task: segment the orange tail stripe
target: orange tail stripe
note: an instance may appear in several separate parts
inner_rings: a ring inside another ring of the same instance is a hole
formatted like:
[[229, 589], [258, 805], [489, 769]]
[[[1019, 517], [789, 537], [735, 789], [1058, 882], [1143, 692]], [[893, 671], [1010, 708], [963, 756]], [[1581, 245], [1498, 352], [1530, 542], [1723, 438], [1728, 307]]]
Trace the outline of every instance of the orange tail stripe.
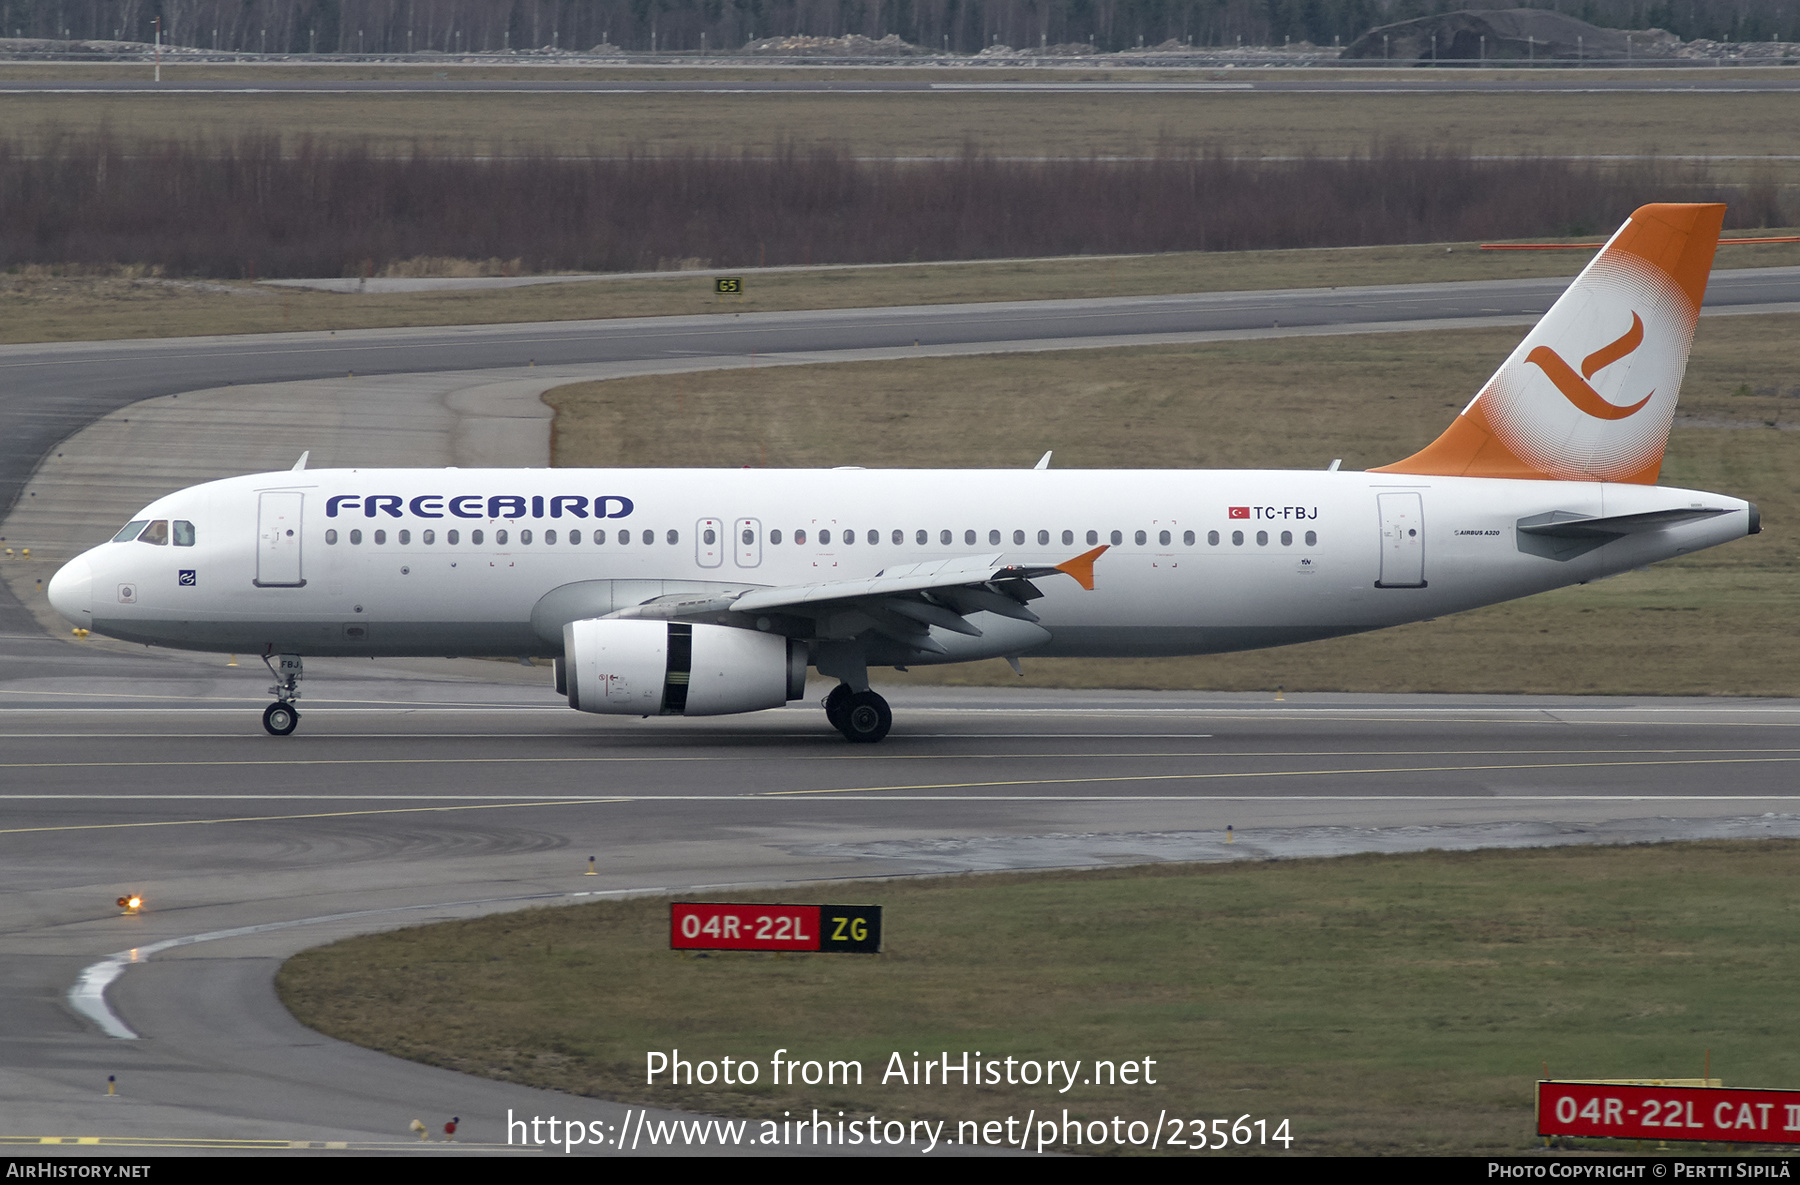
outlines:
[[1634, 310], [1632, 316], [1633, 326], [1620, 338], [1589, 355], [1583, 362], [1581, 371], [1583, 378], [1590, 379], [1600, 370], [1633, 352], [1643, 342], [1644, 330], [1642, 320]]
[[1109, 549], [1110, 545], [1102, 545], [1054, 567], [1058, 570], [1072, 576], [1086, 591], [1094, 591], [1094, 564], [1096, 559]]
[[1654, 391], [1635, 404], [1628, 406], [1613, 405], [1602, 398], [1549, 347], [1539, 346], [1527, 354], [1527, 363], [1538, 365], [1566, 398], [1584, 413], [1605, 420], [1619, 420], [1631, 415], [1648, 403]]

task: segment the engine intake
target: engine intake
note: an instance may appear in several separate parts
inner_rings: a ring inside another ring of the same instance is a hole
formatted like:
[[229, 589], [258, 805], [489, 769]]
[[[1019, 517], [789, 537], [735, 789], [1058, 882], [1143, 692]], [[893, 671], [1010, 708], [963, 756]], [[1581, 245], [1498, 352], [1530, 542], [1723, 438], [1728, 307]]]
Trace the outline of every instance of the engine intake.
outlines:
[[780, 636], [726, 626], [629, 619], [584, 619], [564, 625], [564, 658], [558, 664], [558, 687], [576, 710], [607, 714], [700, 716], [755, 711], [779, 706], [804, 696], [808, 654], [805, 644]]

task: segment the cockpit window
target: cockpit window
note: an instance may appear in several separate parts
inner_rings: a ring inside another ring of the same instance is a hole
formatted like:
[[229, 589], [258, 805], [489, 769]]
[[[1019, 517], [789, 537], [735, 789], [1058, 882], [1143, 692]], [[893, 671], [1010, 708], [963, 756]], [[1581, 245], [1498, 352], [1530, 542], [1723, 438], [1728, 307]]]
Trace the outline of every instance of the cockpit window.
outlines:
[[169, 541], [169, 524], [167, 520], [155, 520], [148, 525], [138, 537], [137, 541], [157, 545], [166, 545]]
[[183, 520], [174, 520], [173, 525], [173, 541], [175, 546], [190, 547], [195, 545], [195, 533], [194, 526], [191, 522]]
[[135, 520], [126, 524], [115, 536], [113, 541], [121, 542], [134, 540], [147, 524], [148, 520]]

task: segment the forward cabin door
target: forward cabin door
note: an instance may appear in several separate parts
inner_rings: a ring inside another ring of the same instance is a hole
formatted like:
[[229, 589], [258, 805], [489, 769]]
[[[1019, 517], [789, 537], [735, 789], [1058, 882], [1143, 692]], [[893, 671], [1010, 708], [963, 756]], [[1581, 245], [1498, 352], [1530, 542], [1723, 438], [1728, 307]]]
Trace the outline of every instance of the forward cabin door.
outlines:
[[1381, 565], [1377, 588], [1421, 588], [1427, 585], [1423, 570], [1423, 520], [1421, 495], [1413, 492], [1378, 494], [1381, 529]]
[[298, 491], [264, 491], [259, 496], [259, 510], [256, 576], [254, 582], [257, 587], [302, 587], [305, 583], [302, 573], [302, 518], [304, 494]]

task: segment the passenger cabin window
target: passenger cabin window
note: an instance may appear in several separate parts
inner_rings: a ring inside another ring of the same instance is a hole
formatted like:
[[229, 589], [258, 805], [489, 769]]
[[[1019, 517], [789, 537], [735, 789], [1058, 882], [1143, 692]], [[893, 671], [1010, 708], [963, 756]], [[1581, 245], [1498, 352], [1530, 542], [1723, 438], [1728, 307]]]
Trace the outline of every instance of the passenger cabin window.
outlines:
[[432, 529], [425, 529], [421, 535], [421, 540], [424, 545], [433, 545], [435, 542], [435, 531]]
[[452, 546], [457, 545], [460, 541], [460, 531], [453, 529], [446, 531], [446, 544]]
[[1099, 543], [1099, 536], [1097, 531], [1093, 530], [1086, 531], [1086, 543], [1092, 545]]
[[183, 520], [175, 520], [172, 525], [173, 529], [173, 541], [175, 546], [191, 547], [195, 545], [195, 531], [194, 526], [191, 522]]
[[817, 538], [818, 544], [822, 546], [830, 544], [832, 534], [830, 529], [820, 529], [817, 534]]
[[774, 545], [779, 545], [782, 543], [783, 533], [779, 528], [770, 530], [769, 537], [770, 542]]
[[1244, 533], [1240, 530], [1233, 530], [1231, 538], [1233, 546], [1242, 546], [1244, 542]]
[[325, 541], [327, 545], [335, 545], [338, 541], [338, 532], [334, 529], [327, 529], [325, 533]]
[[602, 529], [596, 529], [593, 533], [593, 542], [597, 545], [602, 545], [606, 543], [607, 532]]
[[374, 543], [378, 545], [385, 545], [387, 538], [385, 530], [374, 530], [373, 537]]
[[1120, 530], [1115, 530], [1110, 533], [1110, 543], [1115, 546], [1123, 544], [1123, 534]]
[[976, 542], [976, 532], [972, 529], [967, 529], [964, 534], [964, 543], [968, 546], [973, 546]]
[[126, 524], [115, 536], [113, 541], [123, 542], [135, 539], [144, 529], [148, 525], [148, 520], [134, 520]]
[[904, 544], [904, 531], [896, 529], [891, 532], [891, 543], [897, 546]]
[[922, 529], [916, 530], [915, 539], [916, 545], [921, 546], [927, 545], [929, 540], [929, 531]]
[[1280, 535], [1280, 541], [1283, 546], [1291, 546], [1293, 541], [1293, 536], [1291, 531], [1283, 530]]
[[138, 537], [137, 541], [155, 545], [167, 545], [169, 541], [169, 525], [167, 520], [156, 520], [151, 522]]
[[988, 536], [988, 541], [990, 546], [999, 545], [1001, 541], [1001, 532], [996, 529], [990, 529]]
[[[478, 528], [470, 532], [470, 540], [472, 545], [478, 546], [482, 544], [484, 540], [484, 532]], [[353, 542], [355, 536], [353, 532]]]
[[522, 529], [519, 534], [519, 540], [521, 545], [528, 545], [532, 543], [532, 531], [529, 529]]
[[1191, 546], [1195, 544], [1196, 540], [1195, 532], [1189, 530], [1184, 532], [1183, 541], [1185, 545]]
[[1024, 544], [1025, 540], [1025, 532], [1016, 528], [1012, 533], [1012, 541], [1015, 546]]
[[853, 545], [856, 541], [856, 531], [853, 529], [847, 529], [842, 532], [843, 543], [847, 545]]
[[397, 540], [400, 545], [409, 545], [411, 542], [411, 531], [404, 529], [398, 532]]
[[1147, 536], [1146, 532], [1142, 530], [1137, 530], [1134, 535], [1134, 544], [1141, 546], [1147, 542]]
[[353, 529], [350, 533], [349, 540], [352, 545], [360, 545], [362, 542], [362, 533], [360, 529]]
[[553, 529], [547, 529], [544, 533], [544, 543], [547, 545], [554, 545], [557, 541], [557, 532]]
[[1074, 541], [1074, 532], [1071, 530], [1064, 530], [1061, 535], [1061, 542], [1065, 545], [1073, 545]]
[[1317, 540], [1316, 532], [1310, 530], [1305, 533], [1304, 539], [1306, 546], [1316, 546]]
[[879, 544], [880, 532], [874, 529], [868, 529], [866, 537], [866, 542], [872, 545]]
[[804, 528], [794, 530], [793, 538], [796, 545], [805, 545], [807, 541], [807, 534]]
[[1171, 532], [1164, 530], [1159, 533], [1158, 540], [1160, 545], [1169, 545], [1172, 540]]
[[1207, 541], [1210, 546], [1217, 546], [1220, 542], [1220, 533], [1216, 530], [1212, 530], [1208, 532]]
[[1037, 541], [1040, 546], [1048, 545], [1050, 541], [1050, 532], [1046, 530], [1039, 530], [1037, 533]]
[[952, 542], [952, 532], [948, 529], [940, 530], [940, 545], [945, 546], [949, 546]]
[[710, 546], [716, 544], [717, 540], [716, 531], [710, 527], [704, 530], [702, 536], [703, 543]]
[[1266, 546], [1269, 541], [1269, 536], [1267, 531], [1258, 531], [1256, 537], [1256, 541], [1259, 546]]
[[653, 530], [649, 529], [645, 529], [642, 533], [642, 542], [646, 545], [650, 545], [654, 543], [655, 539], [655, 534]]
[[672, 529], [666, 531], [666, 542], [670, 545], [675, 545], [679, 543], [679, 531]]
[[495, 532], [495, 539], [496, 545], [506, 545], [508, 542], [508, 531], [504, 529], [500, 529]]

